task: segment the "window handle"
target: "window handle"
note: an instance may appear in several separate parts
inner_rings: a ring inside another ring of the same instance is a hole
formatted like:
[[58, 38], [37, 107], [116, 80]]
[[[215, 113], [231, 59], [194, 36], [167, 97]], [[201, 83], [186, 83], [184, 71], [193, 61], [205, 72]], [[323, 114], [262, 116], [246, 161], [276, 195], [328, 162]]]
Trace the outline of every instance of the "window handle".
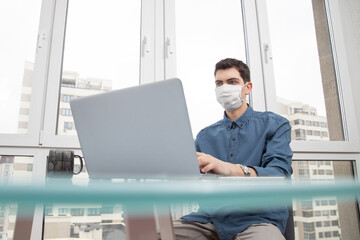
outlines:
[[270, 46], [269, 43], [265, 42], [264, 42], [263, 46], [264, 52], [264, 56], [266, 65], [268, 63], [269, 63], [270, 60], [272, 60], [272, 55], [270, 50]]
[[166, 58], [169, 58], [171, 54], [172, 55], [174, 53], [172, 43], [171, 45], [171, 40], [168, 36], [165, 43], [166, 47]]
[[142, 42], [142, 56], [145, 57], [145, 55], [149, 53], [150, 52], [149, 47], [149, 41], [146, 36], [144, 36]]
[[43, 48], [44, 44], [47, 39], [47, 37], [46, 33], [42, 31], [39, 35], [38, 33], [37, 46], [39, 48]]

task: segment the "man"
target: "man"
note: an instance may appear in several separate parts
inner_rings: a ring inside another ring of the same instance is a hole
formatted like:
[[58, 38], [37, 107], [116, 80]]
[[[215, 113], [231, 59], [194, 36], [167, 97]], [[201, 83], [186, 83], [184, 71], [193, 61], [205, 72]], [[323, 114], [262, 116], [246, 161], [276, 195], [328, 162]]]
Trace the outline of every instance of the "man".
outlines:
[[[245, 176], [291, 176], [292, 172], [291, 162], [292, 154], [289, 144], [291, 140], [291, 127], [286, 119], [276, 114], [269, 112], [256, 112], [245, 101], [246, 97], [252, 90], [249, 68], [242, 61], [227, 58], [217, 63], [214, 71], [216, 89], [215, 89], [217, 100], [225, 109], [224, 118], [200, 131], [195, 142], [199, 166], [203, 173], [212, 173], [224, 175]], [[264, 209], [256, 211], [236, 211], [229, 213], [213, 210], [208, 210], [200, 208], [198, 212], [187, 215], [180, 220], [174, 222], [175, 231], [177, 239], [202, 239], [271, 240], [279, 240], [284, 239], [283, 235], [288, 215], [287, 207], [273, 209]]]

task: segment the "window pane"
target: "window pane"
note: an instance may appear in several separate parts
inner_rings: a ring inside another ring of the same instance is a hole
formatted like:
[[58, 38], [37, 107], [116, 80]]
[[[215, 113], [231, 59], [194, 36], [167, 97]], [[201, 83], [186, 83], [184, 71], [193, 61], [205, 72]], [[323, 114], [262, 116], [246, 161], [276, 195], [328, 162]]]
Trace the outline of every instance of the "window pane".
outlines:
[[0, 133], [21, 133], [26, 134], [28, 131], [29, 106], [31, 95], [31, 85], [32, 81], [39, 21], [41, 6], [41, 0], [14, 0], [9, 1], [0, 1], [0, 30], [1, 34], [0, 43], [0, 109], [2, 116], [0, 119]]
[[[0, 156], [0, 183], [6, 183], [7, 181], [11, 181], [15, 179], [19, 179], [23, 182], [28, 182], [30, 185], [32, 177], [33, 159], [32, 157], [14, 156]], [[14, 229], [15, 229], [16, 217], [18, 207], [16, 203], [6, 204], [0, 203], [0, 239], [13, 239]]]
[[[322, 1], [300, 0], [289, 1], [285, 0], [268, 0], [267, 5], [269, 21], [270, 37], [272, 45], [272, 52], [277, 99], [279, 105], [278, 112], [288, 118], [293, 127], [292, 139], [296, 140], [303, 140], [326, 141], [333, 140], [340, 141], [344, 140], [344, 138], [335, 71], [324, 2]], [[306, 125], [297, 125], [298, 120], [303, 120]], [[304, 134], [299, 134], [296, 130], [305, 130]]]
[[132, 86], [139, 84], [140, 40], [140, 28], [141, 0], [131, 1], [126, 1], [108, 0], [104, 1], [96, 0], [69, 0], [62, 75], [57, 134], [62, 135], [76, 135], [76, 130], [74, 124], [69, 102], [75, 98]]
[[215, 95], [215, 80], [213, 75], [215, 64], [222, 59], [230, 57], [246, 61], [241, 3], [239, 0], [198, 0], [194, 1], [188, 0], [175, 0], [176, 32], [177, 75], [183, 82], [186, 99], [193, 132], [194, 136], [203, 128], [219, 120], [223, 117], [223, 108], [217, 103]]
[[[302, 236], [309, 236], [314, 233], [320, 238], [325, 237], [331, 237], [331, 233], [338, 240], [340, 235], [342, 239], [360, 239], [359, 228], [359, 221], [357, 201], [355, 200], [347, 200], [339, 199], [335, 196], [330, 196], [328, 197], [314, 197], [310, 199], [294, 199], [293, 205], [294, 215], [294, 219], [297, 223], [295, 229], [296, 239], [302, 239]], [[353, 177], [353, 166], [351, 161], [293, 161], [292, 167], [294, 171], [292, 179], [323, 180], [331, 180]], [[308, 164], [304, 164], [304, 162], [308, 162]], [[332, 174], [324, 174], [327, 172]]]

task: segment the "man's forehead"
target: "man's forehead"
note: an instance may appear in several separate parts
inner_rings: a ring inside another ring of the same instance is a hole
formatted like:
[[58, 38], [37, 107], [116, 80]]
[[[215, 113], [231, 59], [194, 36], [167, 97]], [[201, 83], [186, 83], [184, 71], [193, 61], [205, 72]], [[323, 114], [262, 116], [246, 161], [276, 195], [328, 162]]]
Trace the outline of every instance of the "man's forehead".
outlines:
[[229, 68], [227, 69], [221, 69], [216, 72], [215, 76], [216, 80], [218, 77], [225, 78], [241, 78], [240, 74], [238, 70], [234, 68]]
[[215, 77], [215, 81], [223, 81], [234, 80], [238, 80], [243, 83], [244, 83], [244, 81], [241, 76], [237, 69], [232, 68], [228, 68], [230, 69], [219, 70], [216, 72]]

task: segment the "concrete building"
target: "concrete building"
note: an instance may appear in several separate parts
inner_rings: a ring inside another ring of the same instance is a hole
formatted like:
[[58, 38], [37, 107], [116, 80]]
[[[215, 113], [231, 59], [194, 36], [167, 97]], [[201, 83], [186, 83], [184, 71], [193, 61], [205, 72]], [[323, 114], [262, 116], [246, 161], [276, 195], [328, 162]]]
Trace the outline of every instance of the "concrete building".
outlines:
[[[336, 239], [341, 239], [341, 234], [339, 213], [337, 199], [336, 197], [327, 197], [325, 198], [314, 198], [294, 200], [293, 204], [296, 240], [300, 240], [321, 239], [323, 238], [335, 240]], [[287, 118], [292, 126], [292, 131], [291, 135], [293, 140], [319, 141], [329, 141], [329, 132], [327, 126], [327, 118], [324, 116], [318, 116], [316, 108], [309, 105], [294, 101], [290, 101], [282, 98], [278, 98], [279, 109], [279, 113], [283, 116]], [[311, 180], [335, 180], [333, 161], [292, 161], [293, 172], [292, 179]]]
[[279, 114], [280, 114], [289, 120], [292, 127], [292, 140], [312, 140], [319, 141], [317, 140], [328, 141], [329, 139], [329, 133], [327, 125], [327, 118], [324, 116], [319, 116], [317, 113], [317, 109], [313, 107], [303, 103], [299, 102], [291, 101], [278, 97], [277, 99], [279, 107]]
[[[112, 81], [110, 80], [95, 78], [82, 78], [77, 72], [64, 70], [62, 75], [61, 84], [58, 113], [58, 122], [57, 135], [76, 135], [76, 131], [70, 107], [70, 101], [75, 98], [104, 92], [112, 90]], [[32, 83], [34, 67], [33, 63], [25, 62], [24, 69], [22, 89], [21, 99], [19, 112], [18, 133], [26, 134], [27, 133], [29, 117], [31, 94]]]

